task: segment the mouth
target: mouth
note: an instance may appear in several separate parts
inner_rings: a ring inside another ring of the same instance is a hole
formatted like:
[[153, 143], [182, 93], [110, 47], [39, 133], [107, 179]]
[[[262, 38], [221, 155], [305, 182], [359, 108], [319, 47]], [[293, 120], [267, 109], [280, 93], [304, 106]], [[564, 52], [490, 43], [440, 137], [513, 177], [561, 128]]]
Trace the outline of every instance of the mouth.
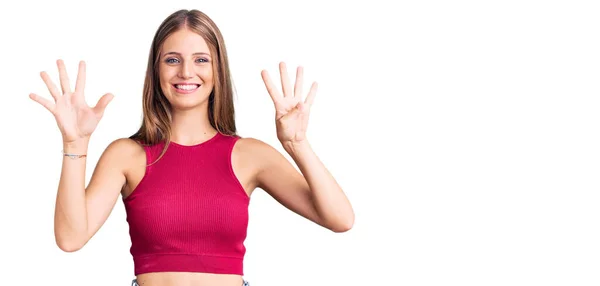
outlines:
[[199, 84], [190, 84], [184, 83], [186, 84], [173, 84], [173, 86], [178, 93], [182, 93], [186, 94], [191, 93], [197, 90], [201, 85]]

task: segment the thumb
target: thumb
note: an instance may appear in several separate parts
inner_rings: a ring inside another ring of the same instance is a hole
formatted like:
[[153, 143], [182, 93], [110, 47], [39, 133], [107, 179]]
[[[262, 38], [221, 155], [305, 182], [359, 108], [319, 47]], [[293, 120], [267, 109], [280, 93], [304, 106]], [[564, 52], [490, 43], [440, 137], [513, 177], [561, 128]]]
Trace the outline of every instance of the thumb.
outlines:
[[296, 117], [300, 116], [303, 112], [305, 107], [303, 102], [301, 100], [290, 112], [290, 117]]
[[94, 106], [93, 110], [98, 114], [102, 115], [103, 114], [105, 109], [110, 102], [111, 102], [114, 97], [115, 96], [110, 93], [108, 93], [104, 95], [98, 100], [98, 103]]
[[302, 114], [302, 110], [301, 103], [299, 103], [295, 106], [285, 114], [284, 115], [280, 117], [280, 119], [285, 121], [297, 119]]

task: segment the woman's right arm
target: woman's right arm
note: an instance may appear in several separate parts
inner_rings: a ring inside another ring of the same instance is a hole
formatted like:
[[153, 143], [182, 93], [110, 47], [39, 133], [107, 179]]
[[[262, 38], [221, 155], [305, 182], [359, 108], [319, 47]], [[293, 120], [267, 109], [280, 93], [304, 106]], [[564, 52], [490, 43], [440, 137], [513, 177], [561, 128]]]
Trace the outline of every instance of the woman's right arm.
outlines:
[[106, 220], [112, 209], [126, 180], [125, 176], [131, 157], [144, 151], [130, 139], [120, 139], [115, 141], [108, 146], [100, 158], [87, 188], [85, 186], [85, 179], [86, 157], [65, 156], [69, 154], [78, 155], [87, 155], [89, 140], [103, 115], [106, 107], [113, 97], [109, 92], [101, 97], [94, 107], [88, 106], [84, 99], [85, 77], [85, 62], [80, 62], [75, 88], [72, 92], [63, 60], [58, 60], [57, 64], [59, 72], [61, 92], [44, 71], [41, 76], [54, 100], [48, 100], [36, 94], [30, 94], [30, 98], [40, 104], [52, 113], [61, 132], [63, 140], [63, 151], [65, 155], [62, 162], [62, 168], [56, 201], [55, 216], [55, 236], [57, 245], [64, 251], [75, 251], [83, 247]]
[[[139, 156], [143, 149], [132, 140], [123, 138], [112, 142], [102, 154], [86, 189], [85, 184], [86, 162], [85, 158], [75, 158], [63, 157], [62, 169], [56, 201], [55, 216], [55, 225], [54, 229], [56, 242], [60, 249], [67, 252], [77, 251], [85, 245], [104, 223], [113, 209], [126, 180], [125, 174], [131, 162], [140, 161], [133, 157]], [[64, 145], [64, 152], [72, 154], [87, 154], [88, 140], [83, 140]]]

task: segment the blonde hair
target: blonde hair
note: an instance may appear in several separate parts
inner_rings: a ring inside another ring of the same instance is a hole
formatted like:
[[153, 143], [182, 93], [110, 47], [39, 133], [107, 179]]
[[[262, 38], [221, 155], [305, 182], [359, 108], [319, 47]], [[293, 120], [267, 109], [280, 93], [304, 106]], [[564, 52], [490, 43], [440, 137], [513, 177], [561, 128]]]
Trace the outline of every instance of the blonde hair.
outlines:
[[216, 24], [203, 12], [196, 10], [179, 10], [168, 16], [161, 24], [155, 34], [150, 50], [143, 92], [143, 119], [139, 130], [128, 138], [138, 141], [145, 145], [153, 145], [164, 140], [165, 146], [159, 158], [164, 154], [170, 142], [171, 127], [170, 123], [172, 118], [170, 103], [164, 95], [160, 86], [158, 66], [162, 46], [167, 37], [173, 33], [182, 29], [188, 29], [199, 34], [207, 42], [213, 59], [212, 64], [214, 79], [214, 87], [208, 99], [208, 114], [210, 125], [222, 134], [237, 136], [233, 98], [234, 91], [224, 39]]

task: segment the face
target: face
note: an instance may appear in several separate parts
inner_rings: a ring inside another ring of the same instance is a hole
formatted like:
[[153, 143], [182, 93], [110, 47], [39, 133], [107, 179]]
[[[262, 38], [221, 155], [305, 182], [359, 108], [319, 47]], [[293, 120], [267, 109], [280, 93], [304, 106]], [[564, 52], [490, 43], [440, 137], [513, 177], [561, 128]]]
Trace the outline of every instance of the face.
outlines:
[[213, 77], [212, 60], [209, 48], [205, 40], [198, 34], [192, 31], [186, 29], [182, 29], [167, 37], [162, 47], [159, 62], [159, 75], [161, 88], [164, 94], [174, 108], [179, 109], [191, 109], [208, 103], [208, 98], [214, 86]]

